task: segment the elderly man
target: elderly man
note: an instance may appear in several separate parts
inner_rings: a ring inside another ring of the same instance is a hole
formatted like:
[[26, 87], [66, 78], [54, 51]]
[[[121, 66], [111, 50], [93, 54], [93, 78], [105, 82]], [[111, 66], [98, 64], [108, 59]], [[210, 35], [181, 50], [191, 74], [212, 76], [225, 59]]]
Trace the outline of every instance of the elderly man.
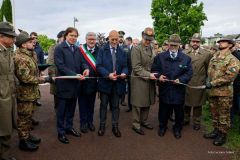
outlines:
[[[97, 79], [86, 79], [82, 84], [78, 98], [79, 109], [80, 113], [80, 129], [82, 133], [86, 133], [88, 130], [93, 131], [95, 130], [95, 127], [93, 123], [94, 108], [96, 96], [96, 92], [98, 91], [98, 86]], [[88, 32], [86, 35], [86, 43], [81, 46], [80, 47], [80, 51], [86, 64], [87, 64], [90, 70], [89, 75], [91, 77], [97, 77], [96, 62], [97, 57], [98, 53], [98, 48], [96, 45], [96, 34], [93, 32]]]
[[173, 108], [175, 115], [175, 123], [173, 127], [173, 133], [176, 139], [181, 138], [181, 132], [183, 121], [184, 112], [183, 108], [185, 99], [185, 86], [180, 84], [181, 83], [187, 84], [190, 80], [192, 76], [191, 58], [182, 52], [179, 48], [181, 40], [178, 34], [174, 34], [169, 37], [168, 46], [169, 44], [169, 50], [157, 55], [154, 60], [152, 67], [152, 72], [157, 74], [157, 77], [159, 77], [159, 111], [158, 115], [159, 121], [159, 130], [158, 132], [159, 136], [164, 136], [167, 129], [168, 118], [171, 111]]
[[208, 94], [209, 98], [209, 102], [211, 110], [213, 126], [214, 130], [210, 133], [204, 134], [204, 138], [214, 139], [213, 144], [218, 146], [223, 145], [226, 141], [226, 136], [228, 131], [230, 127], [230, 111], [232, 106], [233, 94], [233, 83], [235, 79], [239, 72], [239, 68], [240, 64], [237, 58], [232, 55], [230, 50], [234, 45], [234, 41], [229, 37], [224, 37], [218, 41], [219, 45], [219, 51], [215, 53], [213, 57], [210, 61], [208, 69], [208, 81], [206, 85], [209, 90]]
[[151, 41], [154, 40], [154, 32], [152, 28], [148, 27], [147, 26], [142, 33], [142, 40], [139, 45], [138, 45], [132, 49], [131, 58], [132, 65], [131, 84], [131, 92], [132, 90], [131, 98], [133, 118], [132, 129], [137, 133], [141, 135], [144, 135], [144, 130], [143, 132], [142, 127], [144, 127], [148, 129], [153, 129], [153, 128], [147, 121], [150, 108], [151, 105], [154, 104], [155, 90], [155, 82], [150, 79], [156, 79], [156, 78], [152, 72], [151, 74], [151, 66], [153, 62], [153, 60], [155, 56], [153, 49], [151, 45]]
[[105, 44], [99, 51], [96, 64], [98, 73], [100, 77], [99, 81], [100, 101], [101, 99], [100, 108], [100, 127], [98, 131], [98, 136], [103, 136], [105, 132], [105, 126], [106, 122], [107, 110], [108, 102], [112, 107], [112, 130], [113, 134], [117, 137], [121, 137], [121, 133], [118, 127], [119, 121], [119, 104], [120, 96], [126, 91], [125, 84], [125, 78], [128, 73], [127, 64], [127, 55], [123, 51], [118, 45], [119, 39], [119, 35], [116, 30], [112, 30], [109, 34], [109, 43]]
[[[212, 57], [212, 54], [208, 51], [204, 49], [200, 48], [201, 41], [201, 37], [199, 33], [195, 33], [192, 37], [190, 42], [191, 48], [187, 50], [184, 51], [187, 55], [191, 57], [192, 61], [193, 75], [191, 80], [188, 84], [190, 85], [197, 86], [205, 85], [207, 76], [207, 71], [209, 62]], [[193, 129], [195, 130], [199, 130], [200, 128], [200, 123], [202, 111], [202, 105], [204, 105], [206, 101], [206, 94], [205, 90], [200, 89], [196, 89], [188, 88], [186, 90], [185, 100], [184, 115], [184, 124], [186, 125], [190, 123], [190, 119], [191, 109], [193, 109], [193, 115], [192, 113], [193, 119]]]
[[0, 88], [1, 92], [0, 97], [0, 114], [1, 112], [0, 121], [0, 159], [3, 160], [7, 160], [11, 159], [13, 160], [16, 158], [10, 157], [9, 158], [8, 152], [10, 148], [10, 143], [11, 135], [13, 131], [14, 121], [15, 100], [16, 95], [15, 94], [15, 82], [14, 71], [13, 54], [13, 50], [12, 48], [15, 41], [15, 37], [17, 36], [12, 25], [6, 22], [0, 22], [0, 77], [1, 81], [0, 84]]

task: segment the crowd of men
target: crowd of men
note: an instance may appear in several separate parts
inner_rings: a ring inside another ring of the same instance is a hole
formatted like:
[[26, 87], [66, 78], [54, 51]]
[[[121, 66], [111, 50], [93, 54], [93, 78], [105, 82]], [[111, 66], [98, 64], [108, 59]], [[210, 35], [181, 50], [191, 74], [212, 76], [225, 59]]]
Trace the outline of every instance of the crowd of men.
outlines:
[[[0, 29], [0, 113], [0, 160], [15, 159], [8, 155], [10, 140], [13, 128], [17, 128], [19, 139], [19, 149], [27, 151], [37, 151], [41, 139], [31, 134], [34, 109], [38, 99], [40, 99], [39, 84], [50, 82], [50, 93], [54, 95], [54, 108], [56, 113], [58, 140], [62, 143], [66, 144], [70, 143], [67, 135], [78, 137], [83, 133], [96, 130], [93, 120], [96, 96], [99, 91], [100, 105], [100, 114], [99, 127], [97, 132], [98, 136], [104, 136], [106, 124], [108, 105], [112, 115], [112, 132], [115, 137], [121, 137], [119, 121], [119, 105], [128, 106], [127, 112], [132, 112], [132, 130], [141, 135], [145, 134], [143, 128], [152, 130], [153, 126], [148, 121], [149, 109], [155, 102], [157, 96], [159, 100], [159, 109], [158, 116], [159, 124], [158, 135], [163, 137], [168, 130], [168, 120], [174, 115], [175, 122], [172, 129], [174, 137], [178, 140], [182, 136], [181, 131], [185, 125], [190, 124], [190, 116], [192, 111], [194, 130], [199, 130], [201, 126], [201, 116], [202, 108], [208, 96], [212, 117], [214, 131], [204, 134], [204, 138], [213, 139], [213, 144], [219, 146], [225, 144], [227, 133], [231, 125], [231, 119], [235, 110], [239, 110], [239, 61], [240, 55], [238, 43], [235, 47], [235, 43], [230, 37], [224, 37], [217, 42], [219, 45], [214, 52], [201, 46], [201, 36], [197, 33], [192, 36], [189, 46], [185, 45], [185, 49], [181, 47], [181, 38], [176, 34], [172, 34], [159, 48], [159, 43], [154, 38], [154, 30], [148, 26], [142, 32], [142, 41], [130, 37], [124, 38], [125, 32], [113, 30], [109, 32], [108, 42], [101, 46], [97, 45], [97, 35], [93, 32], [88, 32], [85, 37], [86, 43], [79, 46], [75, 46], [79, 34], [76, 28], [70, 27], [58, 33], [56, 44], [50, 47], [47, 63], [51, 65], [48, 70], [48, 76], [41, 76], [38, 69], [38, 64], [43, 64], [42, 50], [36, 40], [37, 36], [35, 32], [29, 35], [26, 31], [21, 30], [17, 36], [13, 26], [6, 22], [0, 22]], [[74, 115], [77, 102], [78, 102], [80, 121], [80, 132], [73, 128]], [[17, 122], [15, 125], [14, 114], [17, 108]], [[127, 105], [125, 98], [126, 92], [128, 96]], [[17, 49], [13, 51], [14, 42]]]

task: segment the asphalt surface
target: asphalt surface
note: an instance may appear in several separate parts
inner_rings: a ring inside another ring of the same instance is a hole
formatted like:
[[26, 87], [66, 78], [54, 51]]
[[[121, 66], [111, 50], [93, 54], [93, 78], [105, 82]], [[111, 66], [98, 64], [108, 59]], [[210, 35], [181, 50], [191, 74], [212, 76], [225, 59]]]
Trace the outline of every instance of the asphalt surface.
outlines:
[[[172, 124], [170, 121], [165, 137], [159, 137], [157, 133], [158, 127], [158, 121], [157, 117], [158, 109], [158, 102], [151, 109], [149, 117], [149, 122], [154, 126], [153, 130], [144, 129], [146, 135], [142, 136], [137, 134], [131, 129], [132, 114], [124, 111], [128, 108], [121, 106], [120, 121], [119, 127], [122, 134], [121, 138], [115, 138], [111, 131], [111, 112], [108, 112], [108, 118], [105, 135], [102, 137], [97, 136], [97, 131], [84, 134], [79, 138], [68, 136], [70, 143], [68, 144], [63, 144], [58, 141], [56, 129], [56, 118], [53, 106], [53, 96], [49, 94], [49, 85], [40, 87], [42, 96], [41, 99], [42, 106], [38, 108], [34, 116], [38, 120], [40, 121], [40, 125], [35, 128], [32, 134], [41, 137], [42, 139], [39, 150], [35, 152], [26, 152], [18, 149], [18, 138], [15, 131], [12, 141], [12, 149], [11, 154], [15, 156], [18, 160], [229, 160], [235, 153], [224, 148], [213, 146], [211, 140], [207, 140], [203, 138], [204, 128], [199, 131], [194, 131], [190, 125], [184, 128], [182, 132], [182, 138], [178, 140], [174, 138], [171, 128]], [[99, 99], [97, 99], [95, 107], [94, 123], [97, 130], [99, 126]], [[79, 113], [77, 108], [74, 120], [74, 127], [79, 131]]]

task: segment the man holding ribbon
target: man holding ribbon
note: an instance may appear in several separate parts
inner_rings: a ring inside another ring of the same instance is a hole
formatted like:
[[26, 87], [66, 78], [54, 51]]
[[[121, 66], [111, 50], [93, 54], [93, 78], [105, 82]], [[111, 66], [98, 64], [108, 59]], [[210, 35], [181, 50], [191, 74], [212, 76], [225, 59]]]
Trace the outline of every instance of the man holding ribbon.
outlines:
[[103, 136], [105, 132], [105, 126], [106, 122], [107, 110], [108, 102], [112, 107], [112, 130], [113, 134], [117, 137], [121, 137], [121, 133], [118, 128], [119, 116], [119, 104], [120, 96], [126, 91], [125, 84], [125, 78], [128, 73], [127, 62], [127, 56], [119, 46], [119, 34], [116, 30], [112, 30], [109, 34], [109, 42], [100, 49], [98, 55], [96, 64], [98, 73], [100, 77], [99, 81], [100, 101], [101, 101], [100, 106], [100, 127], [98, 131], [98, 136]]
[[173, 127], [173, 132], [176, 139], [181, 138], [181, 131], [183, 122], [184, 114], [183, 105], [184, 107], [185, 93], [186, 86], [181, 84], [187, 84], [190, 80], [192, 76], [191, 58], [179, 50], [181, 40], [178, 34], [174, 34], [170, 36], [168, 43], [169, 47], [168, 51], [163, 52], [155, 57], [152, 67], [152, 72], [157, 74], [159, 81], [158, 86], [159, 84], [159, 111], [158, 115], [159, 121], [159, 130], [158, 132], [159, 136], [164, 136], [167, 129], [167, 124], [170, 112], [173, 108], [175, 115], [175, 123]]
[[98, 89], [97, 76], [96, 65], [96, 61], [98, 53], [98, 48], [96, 45], [96, 34], [93, 32], [88, 32], [86, 35], [86, 43], [80, 46], [80, 51], [84, 58], [85, 63], [88, 65], [90, 71], [89, 73], [90, 79], [86, 79], [86, 80], [82, 82], [82, 86], [79, 93], [78, 100], [80, 115], [80, 129], [82, 133], [86, 133], [88, 130], [93, 131], [95, 130], [95, 126], [93, 124], [94, 104], [95, 106], [96, 93]]

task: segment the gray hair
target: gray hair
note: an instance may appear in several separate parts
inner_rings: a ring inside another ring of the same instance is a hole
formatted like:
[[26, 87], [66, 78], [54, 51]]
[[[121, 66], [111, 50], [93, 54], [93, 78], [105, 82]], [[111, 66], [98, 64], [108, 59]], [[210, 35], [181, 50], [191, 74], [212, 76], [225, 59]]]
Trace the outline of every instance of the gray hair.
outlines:
[[86, 35], [85, 39], [86, 37], [86, 39], [90, 36], [95, 36], [93, 37], [97, 38], [96, 33], [92, 32], [88, 32]]

